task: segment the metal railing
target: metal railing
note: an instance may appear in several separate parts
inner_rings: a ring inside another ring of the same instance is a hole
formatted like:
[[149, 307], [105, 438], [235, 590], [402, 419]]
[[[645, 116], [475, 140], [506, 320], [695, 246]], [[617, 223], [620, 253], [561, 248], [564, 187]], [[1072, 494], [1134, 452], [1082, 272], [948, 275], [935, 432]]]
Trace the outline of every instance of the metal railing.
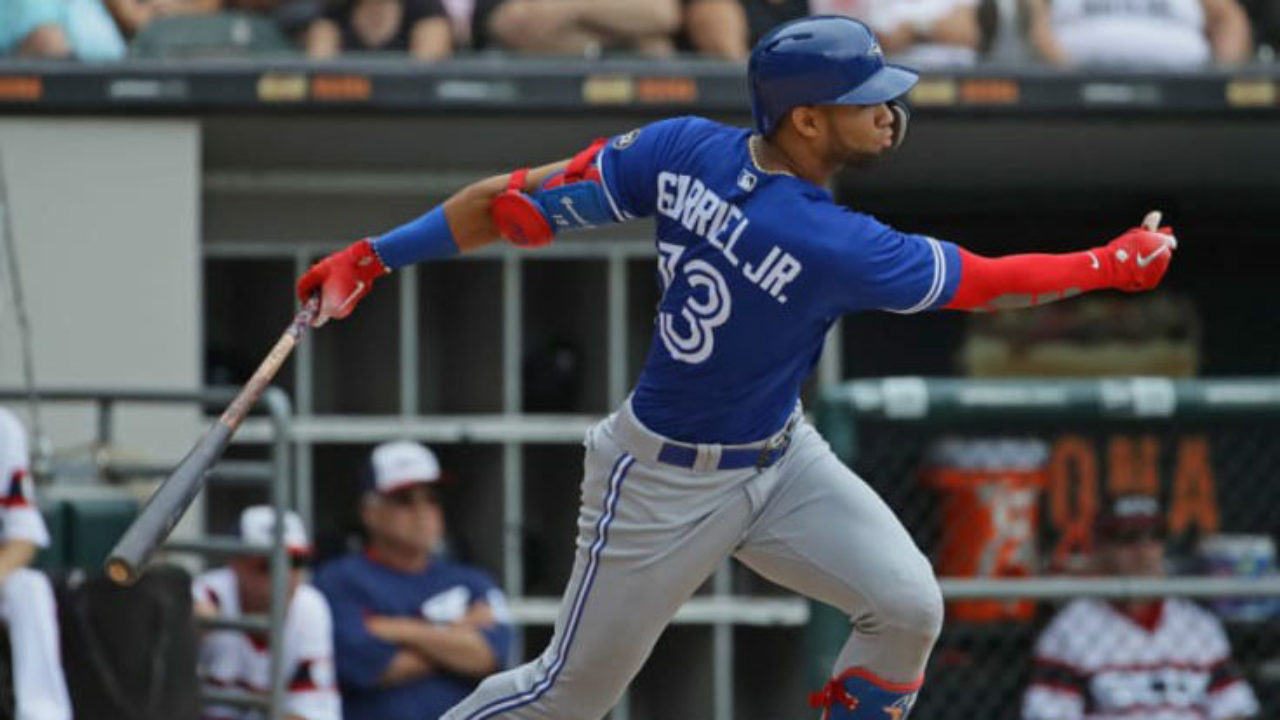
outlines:
[[[286, 393], [272, 386], [264, 392], [257, 405], [267, 412], [260, 441], [271, 445], [270, 461], [262, 462], [227, 460], [215, 465], [210, 474], [210, 480], [227, 479], [269, 484], [270, 503], [277, 519], [271, 548], [250, 546], [235, 538], [204, 536], [166, 542], [161, 548], [171, 553], [209, 555], [257, 554], [269, 556], [271, 596], [268, 614], [234, 618], [195, 618], [198, 626], [208, 629], [231, 629], [266, 633], [269, 638], [270, 668], [270, 691], [267, 697], [242, 691], [201, 687], [200, 700], [207, 704], [229, 705], [262, 710], [270, 720], [282, 719], [285, 678], [283, 672], [283, 635], [289, 563], [283, 540], [283, 514], [298, 497], [290, 465], [292, 408]], [[196, 405], [203, 409], [224, 407], [236, 396], [236, 388], [217, 388], [198, 391], [176, 391], [145, 389], [48, 388], [36, 390], [40, 402], [87, 403], [94, 407], [93, 457], [98, 474], [109, 480], [125, 477], [165, 477], [172, 468], [164, 464], [111, 461], [110, 446], [116, 439], [115, 409], [122, 404], [145, 404]], [[32, 396], [28, 390], [0, 389], [0, 400], [27, 400]], [[55, 477], [40, 480], [56, 479], [56, 466], [49, 467]]]
[[[941, 719], [965, 717], [1013, 718], [1028, 677], [1033, 640], [1058, 602], [1082, 599], [1182, 598], [1199, 601], [1219, 612], [1237, 660], [1258, 687], [1264, 717], [1274, 717], [1280, 701], [1267, 667], [1280, 647], [1280, 575], [1252, 555], [1229, 566], [1227, 557], [1207, 558], [1201, 540], [1220, 534], [1259, 538], [1273, 537], [1280, 496], [1272, 481], [1280, 467], [1280, 377], [1195, 379], [1116, 377], [1093, 379], [943, 379], [892, 377], [855, 381], [824, 388], [818, 413], [822, 432], [838, 455], [887, 500], [923, 550], [934, 554], [949, 615], [937, 653], [955, 663], [935, 662], [932, 689], [917, 711]], [[1160, 499], [1169, 576], [1114, 576], [1090, 567], [1095, 519], [1108, 497], [1139, 492]], [[827, 607], [814, 605], [809, 633], [813, 681], [827, 673], [848, 630], [847, 620]], [[954, 557], [979, 545], [983, 551], [1015, 535], [1019, 538], [1018, 567], [990, 571], [992, 576], [971, 577]], [[1022, 499], [1024, 524], [983, 535], [988, 518], [966, 496]], [[1123, 652], [1123, 639], [1103, 633], [1095, 641], [1108, 652]], [[958, 540], [958, 527], [968, 528], [967, 547]], [[1032, 484], [1014, 487], [1014, 475]], [[1199, 513], [1179, 514], [1193, 503]]]

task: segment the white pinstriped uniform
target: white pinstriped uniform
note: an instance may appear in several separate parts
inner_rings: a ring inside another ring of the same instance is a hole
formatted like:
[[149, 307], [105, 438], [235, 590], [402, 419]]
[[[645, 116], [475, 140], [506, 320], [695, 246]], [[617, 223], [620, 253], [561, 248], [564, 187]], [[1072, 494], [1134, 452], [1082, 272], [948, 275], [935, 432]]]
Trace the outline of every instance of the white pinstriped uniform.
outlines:
[[1035, 653], [1036, 673], [1023, 699], [1024, 720], [1222, 720], [1255, 716], [1260, 708], [1251, 687], [1230, 664], [1231, 651], [1220, 622], [1201, 606], [1181, 599], [1166, 600], [1154, 628], [1144, 628], [1105, 601], [1089, 599], [1071, 602], [1056, 616], [1038, 640]]
[[[0, 618], [8, 627], [12, 648], [17, 720], [70, 720], [72, 709], [61, 663], [56, 605], [51, 585], [43, 573], [25, 567], [16, 569], [0, 579]], [[16, 416], [6, 408], [0, 408], [0, 493], [0, 544], [13, 540], [25, 540], [39, 547], [47, 547], [50, 540], [47, 528], [35, 503], [29, 471], [29, 460], [26, 434]]]

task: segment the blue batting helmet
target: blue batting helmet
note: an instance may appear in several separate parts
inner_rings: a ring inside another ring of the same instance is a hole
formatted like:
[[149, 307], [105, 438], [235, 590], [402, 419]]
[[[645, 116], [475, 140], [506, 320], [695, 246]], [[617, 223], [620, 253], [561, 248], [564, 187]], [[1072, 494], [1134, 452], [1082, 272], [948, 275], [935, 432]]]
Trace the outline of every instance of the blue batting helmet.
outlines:
[[874, 105], [891, 101], [903, 95], [917, 83], [918, 75], [909, 69], [887, 64], [873, 32], [863, 23], [844, 16], [810, 16], [781, 25], [760, 39], [751, 52], [748, 67], [749, 90], [755, 127], [762, 135], [770, 135], [788, 111], [801, 105]]

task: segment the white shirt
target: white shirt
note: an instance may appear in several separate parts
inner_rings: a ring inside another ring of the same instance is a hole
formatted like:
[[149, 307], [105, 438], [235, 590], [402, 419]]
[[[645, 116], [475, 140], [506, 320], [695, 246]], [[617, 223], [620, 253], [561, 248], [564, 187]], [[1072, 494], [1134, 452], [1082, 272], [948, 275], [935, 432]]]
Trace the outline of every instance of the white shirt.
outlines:
[[1072, 63], [1087, 66], [1167, 68], [1195, 68], [1212, 60], [1211, 48], [1205, 31], [1205, 18], [1201, 0], [1051, 0], [1049, 13], [1053, 33]]
[[[284, 631], [283, 671], [286, 685], [285, 714], [313, 720], [341, 720], [341, 707], [333, 664], [332, 617], [327, 601], [313, 586], [299, 584], [287, 609]], [[206, 632], [202, 637], [198, 657], [199, 674], [203, 682], [214, 687], [231, 687], [264, 694], [269, 692], [270, 655], [264, 642], [242, 631], [218, 629]], [[200, 574], [192, 584], [195, 601], [215, 604], [223, 618], [241, 618], [236, 575], [228, 568], [220, 568]], [[204, 716], [207, 720], [248, 720], [261, 717], [259, 713], [240, 710], [226, 706], [208, 706]]]
[[[889, 33], [904, 24], [931, 25], [960, 7], [976, 7], [976, 0], [810, 0], [812, 14], [835, 14], [853, 17], [867, 23], [877, 33]], [[942, 67], [971, 66], [976, 62], [976, 50], [972, 47], [926, 42], [918, 42], [901, 52], [886, 58], [891, 62], [915, 69], [930, 69]]]
[[1218, 618], [1194, 603], [1177, 599], [1166, 600], [1155, 628], [1146, 629], [1105, 601], [1089, 599], [1070, 602], [1052, 621], [1037, 641], [1032, 683], [1023, 697], [1022, 716], [1024, 720], [1211, 720], [1255, 716], [1260, 708], [1252, 689], [1230, 662], [1230, 646]]
[[36, 505], [29, 469], [29, 453], [26, 433], [18, 419], [12, 412], [0, 407], [0, 543], [15, 539], [27, 540], [39, 547], [47, 547], [50, 541], [47, 527]]

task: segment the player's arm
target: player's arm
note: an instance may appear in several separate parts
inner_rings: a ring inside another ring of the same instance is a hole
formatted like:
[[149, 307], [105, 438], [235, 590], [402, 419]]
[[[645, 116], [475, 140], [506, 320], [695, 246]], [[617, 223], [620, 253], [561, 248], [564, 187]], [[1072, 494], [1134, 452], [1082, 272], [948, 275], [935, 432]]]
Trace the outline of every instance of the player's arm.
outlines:
[[1252, 33], [1247, 15], [1237, 0], [1201, 0], [1205, 16], [1207, 33], [1213, 50], [1214, 60], [1220, 64], [1234, 64], [1248, 61], [1253, 49]]
[[0, 544], [0, 583], [13, 571], [29, 565], [35, 557], [37, 550], [36, 544], [28, 540], [15, 538]]
[[1070, 64], [1070, 59], [1065, 50], [1058, 41], [1054, 31], [1048, 5], [1048, 0], [1025, 0], [1025, 6], [1029, 16], [1029, 29], [1028, 33], [1033, 45], [1042, 58], [1047, 62], [1055, 66], [1064, 67]]
[[1167, 270], [1177, 243], [1170, 227], [1158, 228], [1159, 212], [1149, 214], [1142, 227], [1132, 229], [1103, 246], [1080, 252], [1059, 254], [1024, 254], [987, 258], [959, 248], [960, 278], [953, 296], [942, 306], [946, 309], [988, 311], [1030, 307], [1100, 289], [1118, 289], [1130, 292], [1149, 290], [1157, 286]]
[[928, 22], [918, 22], [908, 21], [878, 34], [885, 52], [891, 54], [908, 50], [913, 44], [925, 42], [976, 48], [980, 41], [980, 32], [975, 5], [959, 4], [946, 13]]
[[17, 450], [16, 457], [17, 462], [5, 468], [0, 462], [0, 478], [7, 480], [7, 491], [0, 499], [0, 528], [4, 529], [5, 540], [0, 543], [0, 582], [17, 569], [30, 565], [40, 548], [48, 546], [50, 540], [47, 527], [35, 503], [33, 483], [28, 469], [29, 463], [26, 453], [26, 434], [15, 418], [8, 416], [0, 416], [0, 442], [11, 441]]
[[675, 32], [680, 26], [680, 4], [675, 0], [650, 0], [646, 2], [636, 2], [626, 0], [561, 0], [560, 6], [580, 23], [603, 33], [623, 37], [632, 37], [655, 34], [667, 34]]
[[1023, 695], [1020, 716], [1022, 720], [1082, 720], [1085, 716], [1085, 708], [1089, 690], [1090, 677], [1078, 667], [1075, 641], [1079, 634], [1078, 625], [1063, 611], [1052, 620], [1037, 639], [1033, 653], [1029, 681]]
[[317, 262], [298, 282], [297, 293], [303, 301], [319, 291], [323, 302], [315, 324], [319, 325], [331, 318], [345, 318], [369, 291], [375, 279], [400, 267], [424, 261], [440, 259], [481, 248], [503, 238], [517, 246], [532, 248], [550, 243], [558, 232], [625, 220], [625, 216], [613, 210], [594, 161], [604, 142], [598, 141], [574, 157], [539, 167], [491, 177], [467, 186], [424, 215], [380, 236], [359, 241]]
[[412, 650], [401, 649], [393, 657], [384, 670], [378, 681], [379, 685], [386, 687], [393, 687], [407, 683], [429, 675], [435, 672], [435, 667], [428, 660]]
[[370, 689], [402, 684], [431, 673], [435, 670], [424, 662], [416, 662], [412, 653], [371, 634], [365, 624], [366, 608], [363, 596], [340, 577], [322, 567], [315, 577], [314, 583], [324, 596], [331, 610], [333, 658], [337, 677], [343, 685], [361, 689]]
[[492, 612], [484, 602], [474, 604], [465, 621], [451, 625], [434, 624], [418, 618], [374, 616], [365, 620], [371, 634], [419, 654], [430, 663], [458, 674], [473, 677], [484, 677], [498, 669], [500, 661], [492, 645], [483, 632], [484, 628], [496, 625]]
[[844, 211], [838, 222], [846, 223], [856, 242], [852, 251], [847, 242], [833, 243], [821, 260], [833, 270], [825, 275], [834, 283], [822, 295], [835, 303], [836, 312], [882, 310], [905, 314], [937, 309], [964, 310], [982, 312], [1029, 307], [1099, 289], [1119, 289], [1132, 292], [1154, 288], [1167, 270], [1176, 241], [1170, 228], [1156, 229], [1159, 213], [1150, 213], [1143, 228], [1134, 228], [1105, 245], [1081, 252], [1056, 254], [1038, 253], [989, 258], [968, 251], [955, 244], [922, 235], [900, 232], [868, 216]]
[[1233, 659], [1230, 641], [1220, 622], [1215, 617], [1204, 615], [1201, 621], [1205, 626], [1204, 631], [1197, 633], [1188, 632], [1188, 636], [1195, 638], [1209, 662], [1209, 684], [1199, 708], [1205, 717], [1227, 720], [1242, 720], [1259, 717], [1261, 710], [1259, 700], [1239, 664]]

